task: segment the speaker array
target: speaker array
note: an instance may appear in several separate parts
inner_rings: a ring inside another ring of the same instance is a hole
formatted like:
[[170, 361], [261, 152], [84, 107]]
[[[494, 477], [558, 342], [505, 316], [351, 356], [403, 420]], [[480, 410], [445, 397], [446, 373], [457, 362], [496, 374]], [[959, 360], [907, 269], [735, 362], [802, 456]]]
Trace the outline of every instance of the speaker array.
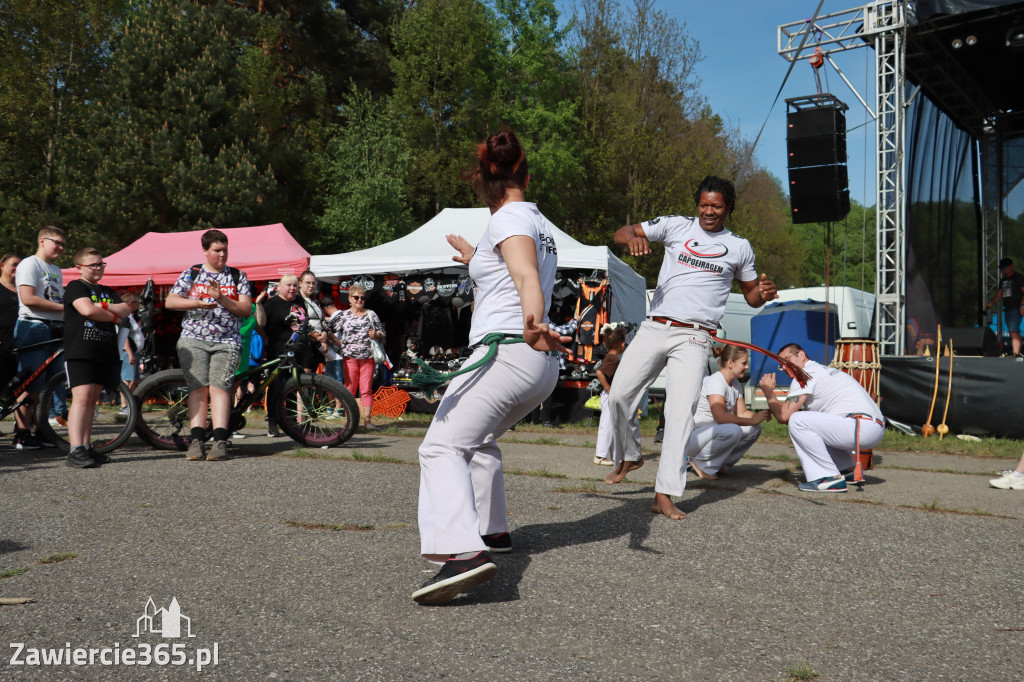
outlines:
[[787, 113], [787, 138], [788, 172], [792, 217], [794, 223], [830, 222], [840, 220], [848, 214], [850, 206], [847, 172], [845, 105], [837, 100], [831, 102], [798, 109]]

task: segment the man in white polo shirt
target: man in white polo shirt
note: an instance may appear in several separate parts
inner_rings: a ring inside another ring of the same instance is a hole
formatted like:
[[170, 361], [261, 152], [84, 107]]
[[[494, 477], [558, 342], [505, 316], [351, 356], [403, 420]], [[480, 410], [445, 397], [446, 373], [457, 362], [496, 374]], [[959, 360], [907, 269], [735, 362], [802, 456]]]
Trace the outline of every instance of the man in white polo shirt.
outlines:
[[807, 482], [798, 485], [802, 492], [847, 492], [847, 480], [853, 481], [854, 451], [858, 449], [872, 449], [880, 443], [884, 435], [884, 418], [878, 406], [863, 387], [849, 374], [810, 360], [799, 344], [791, 343], [779, 350], [779, 357], [802, 369], [811, 378], [804, 387], [792, 384], [786, 403], [780, 402], [774, 392], [776, 383], [774, 374], [765, 374], [759, 382], [771, 410], [780, 423], [788, 423], [790, 436], [802, 465]]
[[693, 429], [693, 414], [712, 351], [712, 335], [721, 319], [733, 281], [737, 280], [749, 305], [756, 308], [777, 297], [775, 284], [764, 275], [758, 280], [753, 251], [748, 241], [727, 230], [725, 223], [735, 206], [735, 190], [731, 182], [710, 175], [702, 180], [694, 194], [699, 217], [667, 216], [620, 228], [615, 235], [616, 244], [627, 246], [631, 255], [638, 257], [650, 254], [650, 241], [662, 241], [666, 249], [649, 315], [622, 357], [608, 401], [613, 420], [612, 458], [617, 468], [605, 478], [608, 484], [620, 483], [628, 472], [643, 465], [639, 444], [634, 440], [629, 420], [638, 408], [644, 391], [662, 370], [666, 368], [666, 424], [652, 510], [671, 519], [683, 519], [686, 514], [677, 508], [669, 496], [682, 496], [686, 482], [685, 446]]

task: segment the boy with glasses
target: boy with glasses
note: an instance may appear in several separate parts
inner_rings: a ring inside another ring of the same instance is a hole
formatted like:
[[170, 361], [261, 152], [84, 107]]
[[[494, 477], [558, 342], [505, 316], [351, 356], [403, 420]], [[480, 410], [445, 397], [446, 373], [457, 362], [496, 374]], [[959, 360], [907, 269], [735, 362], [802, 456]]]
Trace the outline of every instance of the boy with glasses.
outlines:
[[[15, 277], [19, 298], [18, 321], [15, 330], [16, 348], [61, 337], [63, 332], [63, 287], [61, 270], [53, 263], [66, 249], [66, 237], [64, 231], [54, 226], [41, 228], [37, 236], [37, 250], [35, 255], [26, 258], [18, 265]], [[18, 409], [22, 423], [32, 424], [33, 407], [46, 380], [55, 373], [63, 369], [63, 362], [56, 361], [27, 388], [28, 397]], [[23, 353], [19, 357], [19, 371], [35, 371], [54, 351], [55, 347], [45, 347]], [[28, 430], [16, 429], [13, 444], [16, 449], [35, 449], [52, 446], [32, 436]]]
[[68, 417], [68, 435], [71, 448], [65, 462], [69, 467], [85, 468], [108, 462], [110, 458], [94, 451], [91, 445], [91, 434], [96, 405], [103, 388], [115, 388], [120, 380], [120, 367], [117, 343], [119, 321], [130, 314], [130, 308], [114, 291], [100, 283], [106, 266], [99, 251], [91, 246], [77, 251], [74, 259], [81, 278], [69, 283], [65, 292], [64, 312], [66, 325], [64, 340], [67, 382], [73, 398]]

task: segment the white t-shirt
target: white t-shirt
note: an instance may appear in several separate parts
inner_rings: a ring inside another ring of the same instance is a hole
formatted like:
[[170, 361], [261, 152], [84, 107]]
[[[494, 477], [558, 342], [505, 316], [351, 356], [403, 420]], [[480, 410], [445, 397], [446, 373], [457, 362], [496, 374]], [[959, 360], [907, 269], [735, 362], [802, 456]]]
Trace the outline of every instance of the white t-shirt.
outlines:
[[724, 397], [726, 410], [733, 414], [742, 392], [741, 386], [738, 380], [734, 380], [730, 383], [727, 382], [720, 371], [704, 378], [694, 417], [694, 427], [700, 427], [716, 423], [712, 413], [708, 399], [708, 395], [718, 395]]
[[838, 369], [829, 367], [813, 361], [808, 361], [802, 369], [811, 377], [804, 388], [794, 381], [788, 393], [789, 399], [805, 395], [809, 396], [803, 409], [839, 416], [845, 416], [849, 414], [866, 414], [882, 421], [883, 416], [878, 406], [871, 398], [865, 389], [850, 375]]
[[55, 265], [47, 263], [33, 254], [20, 262], [16, 270], [15, 282], [19, 290], [19, 319], [54, 320], [63, 320], [63, 311], [53, 311], [33, 310], [20, 301], [20, 287], [24, 285], [33, 287], [37, 296], [52, 302], [63, 303], [63, 296], [64, 290], [61, 270]]
[[557, 251], [548, 221], [532, 202], [509, 202], [492, 215], [469, 263], [469, 274], [475, 283], [475, 303], [469, 340], [470, 344], [478, 343], [488, 333], [522, 334], [524, 323], [520, 297], [498, 247], [504, 240], [512, 236], [526, 235], [535, 241], [540, 281], [543, 293], [544, 311], [537, 324], [545, 322], [553, 288], [557, 262]]
[[748, 241], [725, 229], [715, 232], [707, 232], [700, 225], [698, 219], [679, 216], [664, 216], [640, 223], [648, 240], [664, 243], [665, 251], [656, 289], [651, 300], [650, 315], [667, 317], [682, 322], [689, 322], [715, 329], [723, 315], [733, 280], [751, 281], [757, 278], [754, 253]]

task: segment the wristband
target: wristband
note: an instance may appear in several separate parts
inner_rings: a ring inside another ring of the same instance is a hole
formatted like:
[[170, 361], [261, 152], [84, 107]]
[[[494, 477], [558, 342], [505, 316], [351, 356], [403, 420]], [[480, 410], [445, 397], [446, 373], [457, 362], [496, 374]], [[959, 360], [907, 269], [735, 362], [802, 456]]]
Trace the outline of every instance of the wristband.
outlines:
[[115, 326], [119, 324], [120, 320], [120, 319], [116, 314], [112, 313], [113, 317], [113, 323]]
[[102, 309], [107, 310], [108, 308], [108, 302], [106, 301], [102, 301], [100, 304], [102, 308]]

